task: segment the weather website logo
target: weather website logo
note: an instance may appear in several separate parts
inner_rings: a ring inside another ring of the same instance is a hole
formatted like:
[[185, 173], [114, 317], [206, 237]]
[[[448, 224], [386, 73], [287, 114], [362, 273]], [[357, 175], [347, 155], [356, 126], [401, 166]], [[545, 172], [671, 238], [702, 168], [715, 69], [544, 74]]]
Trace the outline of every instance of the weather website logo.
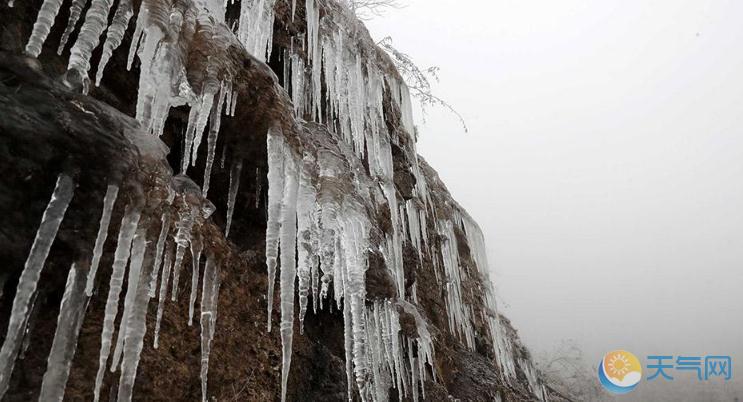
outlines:
[[631, 353], [623, 350], [615, 350], [606, 354], [598, 365], [598, 376], [601, 383], [608, 391], [617, 394], [624, 394], [633, 390], [641, 380], [642, 376], [642, 366], [638, 358]]

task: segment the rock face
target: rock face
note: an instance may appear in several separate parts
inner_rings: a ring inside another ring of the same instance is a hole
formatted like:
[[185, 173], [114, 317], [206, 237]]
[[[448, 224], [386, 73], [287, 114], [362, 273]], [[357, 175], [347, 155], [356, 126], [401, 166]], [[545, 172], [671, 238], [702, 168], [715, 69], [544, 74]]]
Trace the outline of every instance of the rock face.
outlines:
[[[0, 289], [0, 334], [4, 334], [0, 378], [0, 400], [23, 401], [59, 394], [53, 379], [62, 379], [64, 400], [281, 400], [417, 400], [538, 400], [558, 398], [542, 381], [510, 323], [497, 312], [481, 232], [470, 216], [454, 201], [435, 172], [416, 153], [408, 90], [387, 55], [376, 47], [363, 26], [339, 2], [255, 0], [234, 4], [180, 0], [61, 2], [35, 0], [0, 6], [0, 116]], [[74, 193], [37, 279], [30, 275], [30, 249], [44, 237], [38, 231], [60, 177], [72, 179]], [[55, 54], [70, 18], [81, 12], [79, 21], [59, 55]], [[30, 37], [42, 45], [40, 54], [26, 44]], [[109, 225], [104, 222], [107, 201], [111, 205]], [[80, 317], [81, 325], [67, 325], [71, 317]]]

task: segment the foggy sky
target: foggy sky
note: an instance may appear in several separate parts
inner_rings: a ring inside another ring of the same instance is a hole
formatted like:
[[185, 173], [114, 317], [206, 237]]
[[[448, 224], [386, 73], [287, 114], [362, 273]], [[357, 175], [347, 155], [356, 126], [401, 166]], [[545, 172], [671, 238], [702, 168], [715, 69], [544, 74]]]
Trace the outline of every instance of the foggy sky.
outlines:
[[[733, 386], [743, 400], [743, 87], [743, 1], [650, 1], [508, 0], [474, 1], [412, 0], [408, 6], [366, 23], [375, 39], [392, 36], [395, 46], [423, 66], [439, 65], [441, 82], [434, 89], [465, 117], [471, 132], [464, 134], [456, 118], [442, 109], [430, 109], [424, 125], [419, 117], [419, 151], [438, 172], [454, 196], [479, 223], [484, 232], [501, 310], [510, 317], [525, 343], [536, 353], [553, 349], [562, 339], [576, 339], [592, 365], [612, 349], [627, 349], [642, 359], [651, 354], [698, 356], [721, 354], [734, 357]], [[674, 386], [696, 381], [680, 373]], [[719, 383], [693, 385], [700, 392]], [[652, 389], [655, 383], [643, 381], [640, 388]]]

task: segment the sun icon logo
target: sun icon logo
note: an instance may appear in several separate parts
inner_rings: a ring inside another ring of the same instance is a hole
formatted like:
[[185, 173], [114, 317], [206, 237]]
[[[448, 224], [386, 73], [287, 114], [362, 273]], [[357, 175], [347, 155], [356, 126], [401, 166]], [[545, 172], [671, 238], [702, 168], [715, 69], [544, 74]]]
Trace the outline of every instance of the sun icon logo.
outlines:
[[601, 383], [606, 389], [613, 393], [622, 394], [632, 391], [641, 380], [642, 370], [639, 359], [631, 353], [623, 350], [617, 350], [607, 353], [599, 364], [598, 369], [598, 376]]

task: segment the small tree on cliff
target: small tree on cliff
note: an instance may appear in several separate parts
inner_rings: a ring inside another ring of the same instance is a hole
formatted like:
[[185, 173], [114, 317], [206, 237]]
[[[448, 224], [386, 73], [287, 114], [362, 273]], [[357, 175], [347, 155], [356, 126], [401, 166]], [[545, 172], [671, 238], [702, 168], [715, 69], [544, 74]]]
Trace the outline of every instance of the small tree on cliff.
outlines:
[[393, 62], [403, 78], [410, 91], [411, 96], [418, 100], [421, 106], [424, 120], [426, 115], [427, 108], [431, 106], [437, 106], [445, 108], [457, 117], [466, 133], [468, 130], [465, 120], [448, 102], [434, 94], [432, 90], [432, 81], [439, 82], [438, 72], [440, 68], [436, 66], [432, 66], [425, 68], [420, 68], [412, 59], [409, 55], [398, 50], [393, 46], [391, 37], [387, 36], [376, 44], [390, 55]]
[[563, 340], [553, 351], [539, 356], [537, 360], [537, 366], [544, 375], [549, 385], [561, 394], [576, 400], [599, 400], [602, 393], [594, 374], [590, 369], [584, 358], [583, 352], [575, 340]]
[[348, 6], [360, 20], [367, 20], [377, 16], [381, 16], [385, 12], [391, 8], [399, 8], [404, 7], [402, 3], [396, 0], [345, 0]]

